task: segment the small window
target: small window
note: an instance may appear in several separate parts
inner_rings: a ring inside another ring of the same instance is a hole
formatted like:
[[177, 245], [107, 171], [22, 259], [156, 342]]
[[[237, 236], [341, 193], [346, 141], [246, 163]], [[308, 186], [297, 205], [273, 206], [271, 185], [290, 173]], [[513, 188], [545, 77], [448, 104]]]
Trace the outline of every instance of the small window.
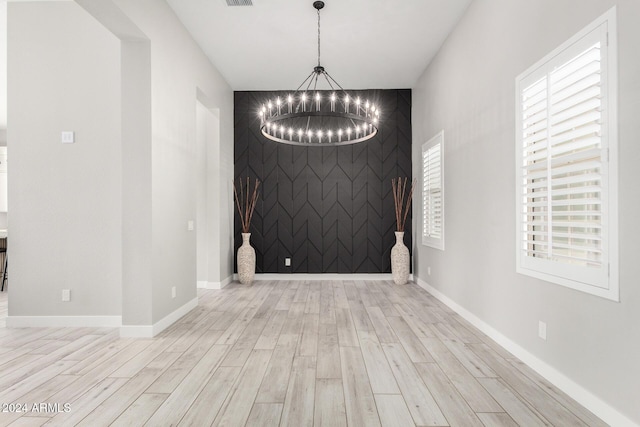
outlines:
[[422, 233], [422, 241], [423, 245], [429, 246], [437, 249], [444, 250], [444, 203], [443, 172], [443, 136], [445, 132], [441, 131], [422, 146], [422, 153], [423, 189], [422, 194], [423, 209], [422, 216], [423, 220]]
[[617, 203], [616, 179], [617, 127], [616, 110], [615, 10], [611, 10], [525, 72], [516, 79], [516, 106], [517, 246], [517, 272], [618, 301], [617, 264], [617, 227], [615, 215]]

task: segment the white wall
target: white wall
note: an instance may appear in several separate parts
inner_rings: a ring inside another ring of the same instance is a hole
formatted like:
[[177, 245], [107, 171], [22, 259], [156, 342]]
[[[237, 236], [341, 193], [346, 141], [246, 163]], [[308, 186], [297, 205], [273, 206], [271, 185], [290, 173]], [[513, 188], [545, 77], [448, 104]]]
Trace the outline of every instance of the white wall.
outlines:
[[[7, 107], [7, 21], [7, 4], [6, 0], [0, 0], [0, 146], [6, 146]], [[7, 229], [7, 212], [0, 212], [0, 229]], [[6, 184], [0, 190], [6, 195]]]
[[[196, 232], [187, 230], [187, 221], [197, 219], [196, 201], [198, 184], [196, 137], [196, 100], [200, 93], [209, 102], [206, 108], [219, 112], [219, 137], [208, 153], [231, 167], [217, 168], [212, 185], [218, 186], [214, 212], [206, 213], [218, 222], [232, 223], [231, 195], [225, 188], [233, 178], [233, 92], [198, 47], [164, 1], [80, 0], [73, 2], [44, 2], [10, 3], [9, 10], [10, 95], [9, 99], [11, 154], [16, 164], [11, 169], [9, 196], [12, 204], [12, 294], [10, 300], [10, 316], [39, 316], [121, 314], [123, 324], [144, 335], [160, 324], [196, 300]], [[232, 226], [225, 225], [216, 241], [207, 242], [224, 253], [217, 261], [223, 265], [209, 281], [219, 282], [232, 275]], [[68, 147], [58, 143], [60, 130], [75, 130], [79, 142]], [[57, 303], [61, 287], [69, 288], [82, 305]], [[173, 286], [177, 297], [170, 297]], [[87, 295], [93, 305], [80, 296]], [[90, 221], [91, 227], [79, 227]]]
[[7, 0], [0, 0], [0, 145], [6, 145], [7, 110]]
[[[640, 271], [638, 238], [640, 234], [640, 198], [638, 165], [640, 161], [640, 54], [640, 3], [636, 0], [478, 0], [472, 4], [435, 59], [420, 78], [413, 91], [413, 113], [414, 169], [419, 170], [421, 145], [441, 129], [445, 129], [446, 248], [444, 252], [422, 246], [418, 241], [414, 251], [415, 275], [543, 362], [551, 366], [610, 406], [591, 408], [605, 415], [610, 409], [639, 423], [638, 382], [640, 375]], [[620, 304], [515, 273], [515, 106], [515, 77], [614, 5], [618, 7], [619, 66], [620, 240]], [[537, 337], [538, 320], [547, 322], [548, 338], [545, 342]], [[416, 197], [413, 218], [420, 219], [421, 199]], [[416, 221], [415, 228], [419, 234], [421, 225]]]
[[[119, 316], [121, 312], [120, 97], [120, 60], [119, 41], [74, 2], [49, 2], [45, 3], [10, 3], [8, 36], [9, 120], [12, 124], [7, 134], [13, 166], [9, 170], [9, 198], [11, 205], [11, 257], [10, 316]], [[75, 144], [61, 144], [61, 131], [75, 131]], [[61, 303], [61, 289], [71, 289], [72, 302]]]
[[[197, 189], [196, 102], [199, 90], [213, 104], [206, 107], [220, 109], [220, 145], [215, 152], [221, 161], [233, 165], [233, 92], [222, 77], [211, 64], [165, 2], [149, 0], [140, 1], [116, 0], [115, 3], [151, 42], [152, 173], [152, 225], [153, 321], [155, 323], [179, 307], [196, 297], [196, 233], [187, 231], [187, 221], [197, 219], [196, 193]], [[221, 242], [209, 242], [225, 248], [226, 244], [230, 247], [223, 261], [229, 266], [207, 281], [219, 282], [232, 274], [232, 261], [231, 226], [221, 230]], [[229, 192], [219, 191], [220, 199], [215, 207], [221, 218], [232, 219], [231, 201], [225, 197]], [[221, 186], [221, 190], [232, 181], [232, 165], [226, 175], [212, 185]], [[171, 289], [177, 287], [177, 298], [171, 299]]]

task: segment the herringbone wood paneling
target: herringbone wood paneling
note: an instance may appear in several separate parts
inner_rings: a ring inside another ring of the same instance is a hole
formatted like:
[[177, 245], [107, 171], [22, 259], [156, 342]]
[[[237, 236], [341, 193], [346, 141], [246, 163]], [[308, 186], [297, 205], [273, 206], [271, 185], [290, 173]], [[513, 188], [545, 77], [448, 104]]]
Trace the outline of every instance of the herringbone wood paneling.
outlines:
[[[394, 176], [412, 177], [411, 148], [411, 89], [360, 91], [360, 97], [376, 100], [376, 104], [381, 106], [383, 116], [378, 136], [366, 142], [342, 147], [302, 147], [279, 144], [266, 139], [260, 134], [257, 106], [263, 99], [274, 98], [275, 92], [235, 92], [235, 176], [262, 180], [261, 193], [252, 224], [251, 241], [257, 256], [256, 272], [273, 273], [390, 273], [390, 251], [395, 242], [395, 219], [391, 180]], [[241, 243], [239, 219], [236, 211], [235, 224], [235, 250]], [[409, 216], [404, 243], [411, 249], [411, 221]], [[292, 257], [292, 267], [284, 267], [284, 257]]]

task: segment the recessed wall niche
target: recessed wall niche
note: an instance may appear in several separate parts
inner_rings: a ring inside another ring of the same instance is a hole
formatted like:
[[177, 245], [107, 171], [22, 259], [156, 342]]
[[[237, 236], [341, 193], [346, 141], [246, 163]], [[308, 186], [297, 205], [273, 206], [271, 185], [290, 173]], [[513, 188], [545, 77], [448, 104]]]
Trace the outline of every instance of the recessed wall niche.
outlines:
[[[286, 96], [287, 92], [265, 92], [249, 91], [235, 92], [234, 115], [235, 124], [234, 175], [236, 179], [249, 176], [253, 181], [256, 177], [262, 182], [260, 195], [251, 226], [251, 242], [256, 251], [256, 273], [390, 273], [390, 251], [395, 242], [395, 218], [391, 179], [398, 176], [412, 178], [411, 147], [411, 89], [382, 90], [350, 91], [374, 102], [381, 107], [381, 121], [378, 135], [368, 141], [357, 144], [337, 147], [304, 147], [281, 144], [269, 140], [262, 136], [259, 129], [260, 122], [257, 106], [263, 100], [277, 96]], [[235, 254], [242, 241], [239, 218], [235, 212]], [[404, 241], [408, 248], [412, 248], [411, 218], [408, 218]], [[285, 266], [286, 257], [291, 258], [291, 267]]]

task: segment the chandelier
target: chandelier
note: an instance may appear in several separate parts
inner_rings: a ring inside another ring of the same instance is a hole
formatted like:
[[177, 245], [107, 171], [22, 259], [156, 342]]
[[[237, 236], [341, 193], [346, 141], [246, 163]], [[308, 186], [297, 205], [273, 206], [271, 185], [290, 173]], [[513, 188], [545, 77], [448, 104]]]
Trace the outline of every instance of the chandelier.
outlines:
[[[318, 63], [310, 74], [293, 93], [288, 93], [269, 99], [258, 108], [261, 121], [260, 131], [266, 138], [280, 143], [305, 146], [342, 145], [354, 144], [368, 140], [377, 135], [380, 112], [379, 106], [357, 95], [348, 93], [336, 82], [320, 63], [320, 11], [324, 6], [324, 1], [315, 1], [312, 6], [317, 10], [318, 24]], [[320, 89], [319, 84], [328, 86], [329, 89]]]

